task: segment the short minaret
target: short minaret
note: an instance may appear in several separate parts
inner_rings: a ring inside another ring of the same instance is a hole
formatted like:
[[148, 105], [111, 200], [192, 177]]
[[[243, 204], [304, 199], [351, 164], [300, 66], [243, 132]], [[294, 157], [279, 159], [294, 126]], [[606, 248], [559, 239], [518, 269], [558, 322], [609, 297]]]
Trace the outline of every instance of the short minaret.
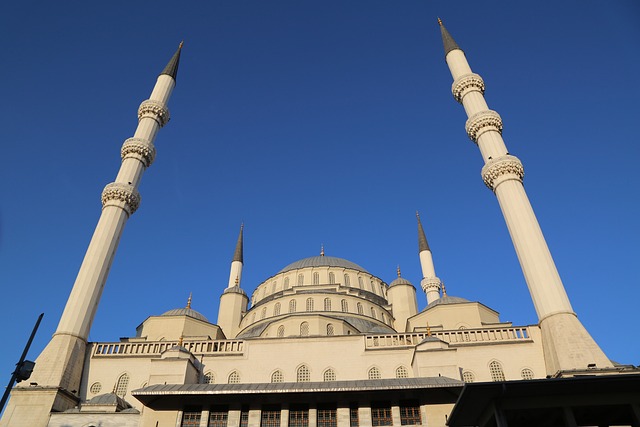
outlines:
[[239, 330], [239, 326], [243, 316], [246, 313], [249, 300], [245, 292], [241, 289], [240, 284], [242, 274], [243, 262], [243, 230], [244, 226], [242, 223], [231, 265], [228, 286], [224, 291], [220, 298], [219, 310], [217, 323], [224, 333], [227, 338], [233, 338]]
[[416, 212], [416, 216], [418, 225], [418, 232], [419, 254], [420, 261], [423, 277], [421, 281], [421, 286], [426, 295], [427, 303], [428, 304], [440, 298], [441, 281], [436, 275], [431, 251], [427, 241], [425, 233], [418, 212]]
[[543, 345], [548, 374], [574, 369], [585, 369], [590, 364], [595, 364], [598, 368], [611, 367], [611, 363], [580, 322], [573, 310], [523, 185], [524, 169], [520, 160], [509, 153], [502, 138], [503, 123], [499, 114], [488, 107], [483, 96], [485, 88], [482, 78], [471, 70], [464, 54], [438, 18], [444, 46], [445, 58], [453, 78], [452, 92], [455, 99], [462, 104], [468, 117], [466, 130], [469, 137], [479, 148], [485, 164], [481, 173], [484, 182], [496, 195], [510, 234], [536, 310], [542, 331]]
[[76, 405], [87, 341], [92, 323], [125, 225], [130, 216], [138, 209], [141, 199], [138, 189], [143, 173], [153, 162], [156, 152], [153, 142], [158, 132], [169, 120], [168, 100], [175, 86], [182, 44], [159, 76], [149, 99], [141, 103], [138, 112], [138, 125], [134, 136], [125, 141], [121, 150], [122, 164], [114, 182], [107, 185], [102, 192], [102, 212], [55, 333], [49, 343], [37, 359], [35, 369], [29, 382], [37, 383], [39, 387], [16, 388], [1, 424], [8, 425], [20, 419], [21, 425], [46, 426], [50, 411], [63, 411]]
[[234, 254], [231, 265], [230, 274], [227, 288], [231, 288], [235, 286], [240, 286], [241, 276], [242, 276], [243, 258], [243, 230], [244, 224], [241, 224], [240, 230]]

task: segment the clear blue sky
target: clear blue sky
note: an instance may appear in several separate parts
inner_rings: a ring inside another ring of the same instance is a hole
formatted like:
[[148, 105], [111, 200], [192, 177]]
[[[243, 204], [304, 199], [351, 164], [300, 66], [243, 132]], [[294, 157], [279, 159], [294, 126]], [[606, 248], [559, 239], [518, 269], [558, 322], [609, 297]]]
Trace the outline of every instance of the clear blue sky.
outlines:
[[[128, 222], [91, 332], [91, 341], [114, 341], [133, 334], [145, 317], [183, 306], [193, 291], [193, 307], [215, 322], [219, 297], [226, 284], [239, 224], [245, 222], [245, 266], [242, 287], [248, 291], [289, 263], [318, 253], [323, 242], [328, 255], [350, 259], [390, 283], [397, 267], [419, 288], [420, 275], [414, 212], [420, 210], [439, 274], [450, 294], [483, 302], [517, 325], [535, 324], [537, 319], [497, 201], [480, 179], [481, 156], [464, 131], [466, 115], [450, 94], [452, 80], [445, 63], [436, 17], [440, 15], [478, 73], [485, 78], [487, 103], [503, 116], [506, 146], [526, 165], [525, 185], [577, 314], [611, 359], [640, 365], [638, 302], [640, 298], [639, 250], [638, 103], [640, 96], [640, 6], [634, 1], [586, 2], [537, 2], [335, 1], [202, 2], [179, 6], [174, 2], [4, 2], [0, 9], [0, 32], [3, 41], [1, 123], [2, 149], [0, 219], [0, 318], [5, 349], [0, 356], [0, 382], [6, 383], [39, 312], [46, 315], [29, 357], [34, 360], [55, 329], [100, 213], [100, 192], [118, 171], [120, 145], [135, 131], [137, 106], [149, 95], [156, 78], [183, 38], [185, 42], [176, 89], [169, 105], [173, 117], [156, 139], [157, 159], [142, 178], [142, 207]], [[426, 304], [423, 291], [418, 291], [420, 309]]]

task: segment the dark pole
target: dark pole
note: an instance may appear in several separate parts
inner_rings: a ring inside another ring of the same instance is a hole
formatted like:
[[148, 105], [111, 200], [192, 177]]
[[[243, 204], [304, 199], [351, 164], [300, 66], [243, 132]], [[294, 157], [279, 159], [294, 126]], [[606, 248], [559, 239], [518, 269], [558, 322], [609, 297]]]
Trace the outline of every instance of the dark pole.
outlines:
[[25, 359], [36, 333], [40, 323], [45, 313], [41, 313], [38, 318], [23, 352], [19, 361], [16, 365], [16, 368], [12, 374], [11, 378], [0, 403], [0, 411], [1, 413], [12, 389], [17, 377], [19, 371]]

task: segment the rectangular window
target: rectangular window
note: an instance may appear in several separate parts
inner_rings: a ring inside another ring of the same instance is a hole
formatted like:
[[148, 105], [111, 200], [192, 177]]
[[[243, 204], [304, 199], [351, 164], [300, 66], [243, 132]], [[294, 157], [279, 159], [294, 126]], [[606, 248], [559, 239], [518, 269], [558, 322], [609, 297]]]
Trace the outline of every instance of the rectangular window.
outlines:
[[309, 421], [309, 412], [307, 407], [292, 406], [289, 411], [289, 427], [308, 427]]
[[421, 420], [420, 407], [417, 401], [400, 401], [400, 411], [401, 425], [422, 425]]
[[227, 427], [228, 415], [228, 408], [224, 407], [213, 407], [210, 409], [209, 416], [208, 427]]
[[337, 409], [334, 407], [327, 407], [323, 408], [319, 407], [317, 410], [317, 427], [337, 427]]
[[181, 427], [199, 427], [200, 423], [201, 415], [201, 411], [184, 411], [182, 417], [181, 423]]
[[356, 406], [351, 406], [350, 409], [350, 427], [359, 427], [359, 416], [358, 407]]
[[249, 411], [249, 407], [245, 406], [244, 405], [241, 409], [240, 419], [240, 423], [239, 427], [248, 427]]
[[371, 411], [372, 427], [389, 426], [393, 425], [392, 419], [391, 406], [389, 402], [380, 402], [372, 404]]
[[279, 406], [278, 408], [274, 407], [264, 407], [261, 412], [261, 427], [280, 427], [280, 416], [281, 412]]

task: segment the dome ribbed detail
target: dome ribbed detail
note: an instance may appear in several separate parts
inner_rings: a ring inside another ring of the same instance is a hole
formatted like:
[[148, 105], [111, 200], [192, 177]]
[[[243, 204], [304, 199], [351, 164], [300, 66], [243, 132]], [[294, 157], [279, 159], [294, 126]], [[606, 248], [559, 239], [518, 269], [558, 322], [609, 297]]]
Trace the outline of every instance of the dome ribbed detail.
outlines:
[[398, 277], [398, 278], [392, 281], [389, 286], [391, 287], [397, 285], [411, 285], [413, 286], [411, 282], [404, 278], [400, 277]]
[[340, 258], [328, 256], [315, 256], [296, 261], [280, 270], [278, 274], [293, 270], [311, 267], [321, 267], [325, 266], [332, 267], [346, 268], [355, 270], [370, 274], [369, 272], [360, 266], [348, 260]]
[[202, 321], [209, 322], [207, 318], [200, 313], [190, 308], [176, 308], [178, 309], [173, 309], [166, 312], [161, 315], [164, 316], [180, 316], [185, 315]]

